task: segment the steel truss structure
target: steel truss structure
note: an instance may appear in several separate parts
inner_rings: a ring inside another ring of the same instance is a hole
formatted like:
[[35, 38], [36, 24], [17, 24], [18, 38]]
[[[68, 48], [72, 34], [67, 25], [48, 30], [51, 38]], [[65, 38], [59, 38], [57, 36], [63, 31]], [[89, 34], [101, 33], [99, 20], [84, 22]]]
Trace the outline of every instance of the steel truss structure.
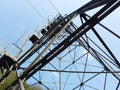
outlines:
[[[29, 38], [29, 42], [30, 40], [32, 42], [32, 46], [25, 51], [17, 57], [17, 59], [12, 58], [9, 54], [5, 54], [1, 56], [0, 63], [0, 67], [3, 74], [1, 75], [0, 80], [1, 84], [8, 77], [11, 72], [15, 71], [17, 74], [18, 78], [12, 83], [8, 86], [7, 85], [6, 90], [14, 89], [16, 90], [21, 89], [19, 90], [24, 90], [24, 88], [23, 83], [26, 81], [31, 82], [31, 85], [38, 84], [46, 90], [102, 90], [119, 90], [120, 88], [120, 64], [119, 57], [116, 56], [113, 52], [114, 52], [108, 43], [108, 39], [106, 40], [103, 35], [98, 29], [100, 29], [98, 27], [102, 28], [106, 34], [108, 33], [113, 36], [119, 40], [120, 38], [119, 34], [111, 30], [104, 25], [100, 23], [105, 18], [109, 15], [120, 6], [120, 1], [118, 0], [92, 0], [80, 8], [68, 15], [63, 16], [59, 14], [58, 16], [54, 18], [55, 19], [48, 24], [48, 25], [41, 29], [41, 32], [42, 36], [40, 37], [34, 34], [30, 37]], [[99, 11], [98, 11], [92, 16], [87, 15], [85, 12], [98, 7], [101, 6]], [[74, 22], [75, 18], [76, 19], [80, 21], [77, 26]], [[28, 61], [32, 62], [30, 64], [26, 64], [26, 62], [30, 62]], [[19, 71], [22, 70], [21, 74], [20, 75]], [[20, 54], [23, 51], [21, 50]]]

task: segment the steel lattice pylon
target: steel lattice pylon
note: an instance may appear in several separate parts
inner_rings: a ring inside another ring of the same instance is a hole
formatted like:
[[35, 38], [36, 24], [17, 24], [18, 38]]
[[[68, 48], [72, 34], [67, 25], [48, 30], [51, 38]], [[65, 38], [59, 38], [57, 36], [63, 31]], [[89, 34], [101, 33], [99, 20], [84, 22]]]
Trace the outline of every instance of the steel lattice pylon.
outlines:
[[[120, 64], [119, 59], [120, 57], [113, 52], [115, 52], [111, 42], [106, 36], [108, 36], [106, 34], [112, 38], [119, 40], [120, 38], [119, 34], [108, 28], [105, 25], [101, 24], [102, 19], [103, 20], [115, 10], [120, 6], [120, 1], [118, 0], [92, 0], [82, 7], [78, 9], [70, 14], [65, 16], [59, 15], [51, 22], [39, 32], [37, 33], [42, 33], [41, 37], [34, 34], [30, 37], [28, 39], [34, 44], [20, 55], [17, 55], [17, 59], [11, 58], [8, 54], [4, 54], [1, 58], [1, 71], [3, 71], [3, 74], [0, 79], [1, 83], [2, 83], [13, 70], [17, 72], [18, 78], [12, 83], [8, 86], [7, 85], [6, 90], [15, 89], [25, 90], [23, 84], [26, 80], [27, 81], [32, 85], [39, 85], [44, 88], [42, 89], [49, 90], [119, 90], [120, 88]], [[85, 12], [98, 7], [103, 5], [92, 17], [85, 13]], [[76, 25], [74, 20], [76, 19], [79, 20]], [[22, 72], [19, 76], [19, 70], [22, 70]], [[28, 62], [32, 62], [28, 64], [25, 63]], [[12, 60], [10, 61], [7, 60]]]

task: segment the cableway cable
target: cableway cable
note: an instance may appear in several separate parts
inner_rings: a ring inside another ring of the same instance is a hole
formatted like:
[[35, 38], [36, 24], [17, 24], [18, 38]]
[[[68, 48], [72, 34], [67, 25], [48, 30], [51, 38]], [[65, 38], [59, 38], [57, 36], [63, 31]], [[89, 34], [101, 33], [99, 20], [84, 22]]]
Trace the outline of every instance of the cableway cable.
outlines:
[[52, 0], [48, 0], [48, 1], [57, 12], [61, 15], [60, 12], [56, 7], [51, 1]]
[[46, 20], [41, 14], [33, 5], [29, 0], [26, 0], [27, 2], [38, 15], [46, 22]]

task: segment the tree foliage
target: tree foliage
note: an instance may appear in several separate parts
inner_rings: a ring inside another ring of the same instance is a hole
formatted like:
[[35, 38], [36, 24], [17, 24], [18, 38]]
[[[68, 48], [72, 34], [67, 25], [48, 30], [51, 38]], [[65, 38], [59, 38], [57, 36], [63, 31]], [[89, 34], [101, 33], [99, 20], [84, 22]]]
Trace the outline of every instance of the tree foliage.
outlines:
[[[4, 81], [0, 83], [0, 90], [6, 90], [4, 89], [17, 79], [16, 74], [16, 72], [14, 72], [10, 73], [10, 74]], [[24, 84], [25, 90], [42, 90], [40, 87], [36, 86], [29, 86], [29, 84], [25, 82]]]

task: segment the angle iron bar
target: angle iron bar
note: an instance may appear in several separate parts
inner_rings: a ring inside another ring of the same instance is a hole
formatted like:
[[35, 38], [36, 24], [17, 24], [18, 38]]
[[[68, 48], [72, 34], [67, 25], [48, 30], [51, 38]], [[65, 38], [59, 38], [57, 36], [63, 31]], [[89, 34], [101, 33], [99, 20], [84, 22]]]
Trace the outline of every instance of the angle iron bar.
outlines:
[[108, 73], [106, 73], [105, 76], [104, 80], [105, 78], [104, 83], [104, 85], [103, 90], [107, 90], [106, 89], [107, 84], [106, 86], [107, 82], [107, 79]]
[[120, 39], [120, 36], [105, 26], [103, 24], [99, 23], [100, 27], [101, 26], [111, 33], [119, 39]]
[[[63, 29], [59, 30], [60, 32], [65, 29], [66, 26], [67, 27], [69, 23], [70, 25], [71, 20], [77, 16], [75, 14], [74, 16], [70, 17], [72, 18], [68, 17], [69, 18], [67, 21], [69, 22], [66, 22], [65, 26], [64, 25]], [[66, 20], [67, 18], [67, 17], [65, 18]], [[59, 34], [59, 33], [58, 32], [58, 34]]]
[[98, 73], [90, 78], [83, 82], [82, 82], [78, 85], [71, 90], [73, 90], [77, 89], [79, 86], [83, 86], [84, 84], [85, 83], [89, 81], [100, 74], [106, 70], [102, 70], [102, 71]]
[[37, 80], [39, 84], [44, 86], [47, 90], [51, 90], [39, 80], [32, 76], [32, 78], [36, 80], [36, 82]]
[[[46, 35], [44, 35], [37, 42], [35, 42], [35, 44], [33, 44], [33, 46], [24, 54], [18, 60], [19, 61], [21, 60], [21, 62], [19, 62], [19, 66], [22, 65], [26, 60], [29, 59], [29, 57], [31, 57], [34, 53], [37, 52], [42, 46], [45, 45], [50, 39], [54, 37], [55, 33], [59, 32], [55, 30], [58, 30], [56, 29], [57, 28], [57, 26], [60, 26], [58, 25], [56, 26], [52, 31], [50, 30], [46, 33]], [[23, 60], [21, 60], [26, 55], [26, 57]], [[63, 23], [64, 19], [59, 24]], [[55, 31], [53, 35], [53, 31]], [[37, 47], [34, 46], [39, 45]], [[46, 36], [46, 35], [48, 35]], [[32, 51], [30, 52], [30, 51]], [[50, 31], [51, 31], [51, 32]], [[51, 33], [52, 32], [52, 33]]]
[[76, 17], [74, 16], [72, 17], [70, 17], [72, 18], [68, 20], [66, 24], [62, 27], [62, 30], [61, 28], [57, 34], [56, 32], [56, 34], [50, 42], [45, 48], [35, 59], [28, 67], [24, 72], [28, 70], [30, 69], [28, 68], [31, 68], [34, 64], [38, 62], [41, 55], [48, 49], [51, 44], [52, 46], [52, 44], [59, 36], [65, 29], [68, 25], [69, 23], [70, 25], [70, 23], [73, 19], [74, 18]]
[[[110, 61], [111, 60], [114, 60], [105, 52], [102, 49], [103, 49], [98, 46], [96, 43], [91, 39], [89, 37], [88, 38], [93, 44], [95, 44], [106, 56], [110, 58], [108, 59], [105, 57], [103, 55], [99, 53], [100, 55], [112, 63], [114, 65], [119, 68], [117, 65]], [[96, 51], [96, 52], [98, 52]], [[109, 59], [111, 59], [109, 60]]]
[[104, 41], [100, 36], [97, 31], [93, 28], [94, 29], [92, 29], [95, 34], [104, 46], [109, 53], [113, 58], [117, 65], [120, 67], [120, 64], [116, 57], [115, 57], [113, 53]]
[[[61, 19], [61, 22], [57, 23], [56, 27], [55, 27], [52, 29], [46, 32], [46, 34], [42, 36], [40, 39], [38, 39], [38, 41], [37, 41], [17, 60], [20, 61], [22, 58], [24, 58], [25, 55], [27, 57], [27, 54], [29, 54], [30, 51], [32, 51], [32, 49], [34, 49], [35, 46], [38, 45], [39, 47], [36, 48], [36, 49], [38, 48], [39, 49], [41, 46], [39, 44], [41, 44], [41, 42], [43, 42], [43, 40], [45, 40], [47, 34], [47, 37], [50, 37], [50, 35], [52, 35], [51, 37], [53, 36], [51, 33], [51, 32], [53, 33], [56, 30], [57, 26], [59, 26], [59, 24], [62, 24], [64, 20], [64, 17], [61, 16], [59, 16], [62, 17]], [[46, 42], [49, 41], [49, 38], [48, 38], [48, 40], [46, 40]], [[21, 62], [23, 61], [24, 62], [24, 60], [21, 61]], [[35, 52], [38, 51], [37, 50]], [[42, 43], [45, 44], [45, 43]], [[45, 41], [44, 41], [45, 42]], [[30, 55], [29, 55], [30, 56]], [[27, 59], [27, 58], [26, 58]]]
[[62, 68], [63, 72], [65, 70], [73, 64], [85, 56], [87, 53], [84, 54], [78, 58], [68, 65], [63, 69]]
[[19, 80], [18, 83], [19, 81], [20, 90], [25, 90], [23, 83], [21, 80], [22, 79], [19, 79], [19, 75], [20, 77], [19, 73], [17, 69], [17, 67], [15, 67], [17, 77]]
[[[105, 61], [103, 62], [103, 60], [100, 53], [95, 50], [92, 47], [89, 46], [90, 49], [89, 49], [89, 52], [102, 65], [104, 66], [105, 70], [112, 72], [116, 71], [106, 62]], [[119, 74], [115, 75], [114, 73], [111, 74], [116, 77], [116, 79], [120, 80], [119, 76], [120, 77], [120, 75]], [[108, 66], [105, 65], [107, 64]], [[108, 66], [110, 67], [109, 69]], [[88, 49], [85, 47], [85, 48]], [[111, 71], [111, 70], [113, 70]], [[84, 46], [83, 46], [84, 47]], [[105, 62], [105, 63], [104, 62]], [[111, 69], [110, 68], [111, 68]]]
[[[115, 7], [109, 9], [109, 11], [104, 14], [98, 18], [97, 18], [100, 14], [104, 13], [105, 9], [106, 10], [118, 0], [113, 0], [105, 6], [99, 11], [89, 20], [79, 28], [78, 29], [77, 31], [76, 31], [63, 41], [65, 41], [65, 42], [60, 43], [57, 47], [61, 48], [60, 47], [61, 44], [66, 45], [62, 48], [60, 49], [62, 50], [52, 56], [52, 57], [48, 59], [50, 60], [44, 61], [48, 58], [46, 57], [49, 57], [50, 53], [47, 54], [40, 62], [36, 63], [36, 65], [32, 66], [34, 67], [29, 70], [28, 71], [28, 72], [23, 74], [23, 76], [22, 74], [20, 78], [22, 79], [26, 78], [26, 80], [32, 76], [34, 74], [40, 69], [53, 59], [54, 57], [64, 50], [77, 39], [87, 32], [88, 30], [102, 20], [107, 16], [113, 11], [117, 8], [118, 8], [120, 3], [119, 1], [116, 5], [115, 3]], [[74, 35], [78, 35], [72, 40], [70, 40], [72, 41], [66, 44], [65, 43], [68, 38], [69, 39], [71, 39]], [[12, 85], [15, 85], [18, 81], [17, 79], [16, 81], [12, 83], [12, 84], [5, 89], [7, 89]], [[27, 75], [28, 73], [29, 72], [34, 69], [35, 68], [37, 67], [38, 70], [34, 70], [31, 74]], [[81, 30], [86, 27], [87, 25], [88, 27], [86, 29], [79, 34], [76, 34], [80, 32], [80, 30]], [[55, 47], [52, 51], [54, 52], [56, 49]], [[94, 22], [90, 24], [91, 21], [92, 21]], [[41, 65], [39, 66], [38, 67], [39, 64]], [[27, 76], [27, 77], [24, 76], [28, 75]], [[41, 64], [39, 63], [43, 63]]]
[[92, 0], [80, 8], [73, 12], [69, 15], [67, 16], [71, 16], [75, 14], [75, 13], [80, 14], [84, 13], [85, 12], [98, 7], [109, 3], [109, 2], [113, 0]]
[[[107, 11], [109, 12], [104, 13], [105, 9], [106, 10], [117, 1], [115, 0], [114, 1], [110, 1], [112, 2], [110, 3], [105, 6], [99, 11], [89, 20], [80, 27], [74, 32], [69, 36], [62, 42], [49, 53], [41, 60], [37, 63], [36, 62], [36, 66], [35, 64], [33, 68], [32, 68], [27, 72], [26, 73], [26, 74], [24, 72], [23, 76], [24, 76], [30, 71], [34, 69], [35, 68], [37, 68], [39, 70], [40, 69], [53, 59], [53, 58], [64, 50], [71, 44], [80, 37], [84, 34], [91, 28], [106, 17], [107, 16], [118, 7], [119, 7], [120, 2], [119, 2], [113, 6], [115, 6], [116, 7], [112, 7]], [[31, 74], [30, 76], [29, 74], [29, 77], [35, 73], [36, 72], [38, 71], [36, 70], [34, 70]], [[103, 12], [104, 14], [98, 18], [97, 17], [102, 14]], [[82, 30], [83, 28], [85, 28], [85, 30], [83, 31], [80, 30]], [[21, 80], [23, 78], [21, 75]], [[81, 31], [81, 34], [80, 32], [79, 34], [80, 31]]]
[[[111, 64], [116, 64], [115, 66], [118, 65], [117, 68], [118, 66], [120, 68], [119, 64], [117, 64], [118, 63], [119, 63], [118, 61], [112, 52], [107, 45], [100, 36], [97, 32], [97, 29], [96, 31], [94, 27], [90, 29], [92, 29], [92, 30], [101, 42], [101, 43], [106, 46], [104, 46], [108, 51], [109, 53], [115, 60], [115, 62], [118, 62], [116, 63], [111, 62], [113, 63]], [[88, 19], [83, 15], [82, 16], [87, 22]], [[113, 60], [114, 61], [113, 59], [110, 60]], [[87, 43], [87, 42], [86, 41], [86, 43]]]
[[[42, 46], [45, 45], [49, 40], [52, 39], [61, 29], [58, 29], [59, 26], [60, 25], [62, 24], [64, 26], [68, 23], [69, 19], [72, 19], [70, 17], [63, 17], [61, 22], [52, 30], [52, 33], [50, 32], [51, 30], [47, 32], [48, 35], [47, 35], [47, 39], [45, 39], [46, 37], [44, 36], [37, 41], [18, 61], [24, 57], [24, 55], [28, 53], [28, 55], [26, 55], [26, 57], [21, 62], [18, 63], [18, 66], [22, 65], [27, 59], [29, 59], [34, 53], [37, 52]], [[38, 46], [37, 47], [35, 47], [36, 44], [38, 44]], [[42, 43], [40, 43], [42, 41]], [[29, 50], [31, 50], [31, 52]], [[44, 40], [44, 43], [43, 40]], [[33, 48], [33, 51], [32, 48]], [[64, 24], [64, 25], [63, 24]], [[62, 28], [62, 27], [61, 27]], [[35, 47], [35, 48], [34, 48]], [[30, 53], [29, 52], [30, 52]]]
[[115, 90], [119, 90], [120, 85], [120, 81], [119, 81], [117, 86]]
[[[120, 64], [112, 52], [107, 45], [106, 45], [104, 41], [102, 41], [104, 45], [105, 44], [106, 46], [105, 47], [108, 51], [115, 60], [114, 60], [116, 65], [117, 65], [119, 66], [116, 66], [120, 68]], [[96, 32], [94, 28], [93, 30]], [[106, 47], [107, 47], [108, 48], [106, 48]]]
[[[59, 30], [60, 33], [62, 31], [60, 30], [64, 31], [62, 30], [66, 30], [65, 29], [68, 25], [69, 23], [70, 25], [71, 20], [77, 16], [75, 15], [73, 16], [70, 18], [71, 17], [66, 17], [65, 20], [67, 20], [66, 24], [62, 27], [64, 28]], [[14, 84], [17, 83], [17, 80], [16, 80]], [[38, 48], [37, 47], [37, 49], [38, 49]], [[28, 69], [29, 69], [29, 68], [28, 67]]]
[[[94, 56], [98, 62], [102, 65], [103, 65], [105, 70], [110, 72], [114, 72], [113, 68], [110, 69], [111, 68], [108, 68], [101, 58], [98, 53], [97, 53], [93, 50], [95, 56]], [[120, 80], [120, 75], [117, 73], [110, 73], [118, 80]], [[112, 69], [113, 71], [110, 70]], [[110, 67], [110, 66], [109, 65], [109, 67]], [[117, 75], [116, 76], [116, 74], [117, 74]]]
[[[103, 56], [103, 55], [94, 49], [92, 47], [88, 45], [87, 49], [86, 46], [84, 45], [83, 46], [93, 57], [97, 59], [96, 57], [96, 55], [103, 60], [103, 58], [109, 61], [111, 64], [115, 65], [117, 67], [116, 64], [115, 64], [112, 62], [110, 60]], [[107, 62], [104, 60], [104, 62], [108, 65]], [[111, 69], [114, 69], [109, 65]], [[88, 50], [88, 48], [90, 49]], [[94, 54], [94, 53], [96, 53]], [[95, 55], [95, 54], [97, 54]], [[103, 58], [102, 58], [103, 57]]]
[[[120, 39], [120, 36], [114, 32], [104, 25], [100, 23], [98, 23], [99, 25], [103, 27], [103, 28], [111, 33], [119, 39]], [[90, 18], [92, 16], [87, 15], [89, 14], [84, 13], [82, 14]]]
[[[78, 12], [80, 13], [80, 12], [83, 12], [84, 11], [85, 12], [85, 11], [89, 11], [87, 9], [89, 4], [89, 7], [93, 7], [93, 8], [91, 8], [92, 9], [105, 4], [108, 3], [111, 0], [97, 1], [97, 2], [96, 1], [92, 1], [77, 10], [71, 14], [69, 14], [72, 15], [73, 13]], [[31, 48], [33, 48], [37, 43], [34, 44], [33, 47], [30, 48], [27, 52], [19, 58], [18, 61], [24, 57], [28, 52], [30, 52]], [[31, 55], [28, 55], [28, 57], [26, 57], [26, 59], [24, 59], [21, 61], [20, 65], [23, 64], [29, 57], [32, 56], [32, 54]], [[99, 5], [96, 5], [96, 4], [99, 4]], [[34, 53], [37, 52], [35, 51]], [[93, 7], [95, 5], [95, 7]], [[93, 4], [95, 4], [93, 5]], [[39, 47], [40, 48], [40, 47]]]
[[[44, 69], [39, 70], [41, 71], [48, 72], [46, 71], [53, 72], [57, 72], [70, 73], [99, 73], [99, 71], [85, 71], [87, 72], [81, 71], [74, 71], [62, 70], [54, 70]], [[103, 73], [101, 74], [108, 73], [108, 74], [115, 73], [120, 73], [120, 71], [105, 71], [100, 73]]]

